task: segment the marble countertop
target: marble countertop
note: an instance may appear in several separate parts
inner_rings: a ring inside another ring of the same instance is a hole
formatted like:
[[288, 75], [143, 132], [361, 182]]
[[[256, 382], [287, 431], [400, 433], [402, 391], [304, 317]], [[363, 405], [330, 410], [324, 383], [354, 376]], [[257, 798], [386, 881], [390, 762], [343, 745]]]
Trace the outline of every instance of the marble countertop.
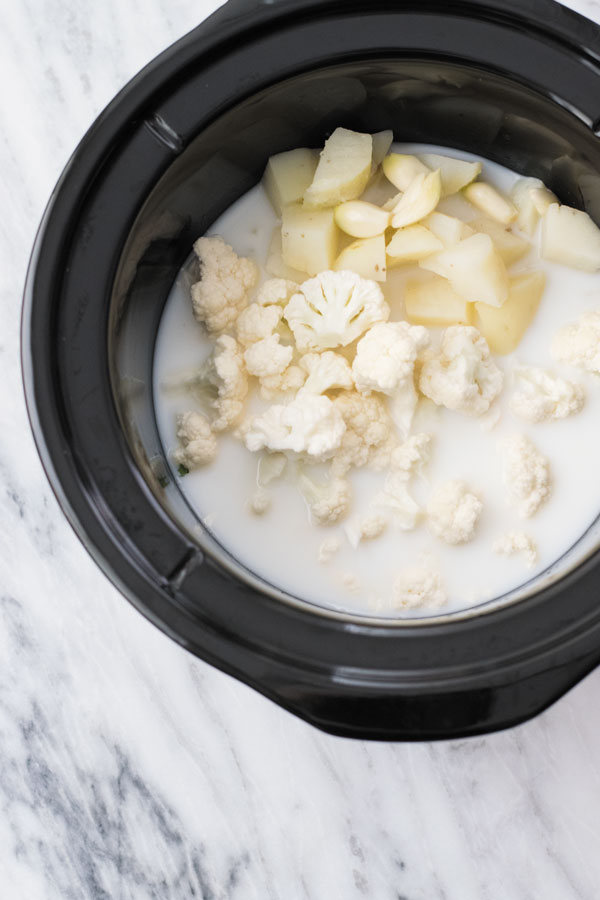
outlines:
[[[18, 345], [21, 293], [30, 247], [47, 198], [77, 141], [115, 92], [145, 63], [219, 4], [212, 0], [17, 0], [3, 3], [0, 36], [0, 208], [1, 395], [0, 636], [0, 896], [9, 900], [253, 900], [349, 900], [366, 897], [376, 900], [596, 900], [600, 891], [600, 718], [600, 671], [595, 672], [545, 714], [524, 726], [491, 737], [436, 744], [404, 745], [358, 743], [326, 736], [284, 712], [248, 688], [188, 655], [135, 612], [97, 569], [68, 526], [45, 479], [30, 436], [21, 388]], [[599, 0], [579, 0], [568, 5], [600, 20]]]

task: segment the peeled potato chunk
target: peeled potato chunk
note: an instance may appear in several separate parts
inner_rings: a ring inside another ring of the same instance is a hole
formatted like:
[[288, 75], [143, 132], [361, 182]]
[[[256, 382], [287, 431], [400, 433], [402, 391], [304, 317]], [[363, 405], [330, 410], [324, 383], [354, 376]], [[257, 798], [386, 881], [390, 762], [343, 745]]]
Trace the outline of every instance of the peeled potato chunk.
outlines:
[[397, 205], [392, 212], [392, 227], [401, 228], [418, 222], [434, 210], [440, 200], [441, 182], [439, 170], [426, 175], [422, 173], [416, 176], [400, 199]]
[[408, 319], [412, 324], [421, 325], [432, 327], [440, 326], [444, 327], [457, 324], [471, 324], [472, 314], [472, 305], [454, 291], [449, 282], [444, 278], [437, 276], [426, 281], [417, 281], [409, 282], [406, 286], [404, 298], [405, 311]]
[[389, 266], [396, 266], [409, 262], [418, 261], [444, 248], [442, 242], [427, 228], [422, 225], [417, 224], [398, 230], [388, 244], [386, 249]]
[[456, 244], [465, 238], [473, 234], [473, 229], [460, 219], [437, 211], [430, 214], [422, 223], [441, 241], [443, 245], [448, 247]]
[[266, 272], [271, 276], [275, 278], [282, 278], [286, 280], [301, 283], [306, 280], [307, 273], [292, 268], [284, 263], [282, 252], [282, 234], [280, 226], [275, 226], [273, 232], [265, 267]]
[[358, 198], [364, 190], [371, 174], [372, 150], [373, 141], [371, 135], [356, 132], [343, 128], [337, 128], [326, 142], [320, 156], [313, 180], [304, 194], [304, 202], [307, 207], [323, 207], [334, 206], [342, 202]]
[[558, 200], [555, 194], [542, 184], [540, 186], [532, 189], [530, 192], [532, 202], [540, 216], [545, 215], [552, 204], [558, 203]]
[[478, 177], [482, 170], [482, 162], [471, 162], [435, 154], [422, 154], [421, 159], [432, 170], [439, 169], [442, 183], [441, 194], [442, 198], [455, 194]]
[[372, 165], [374, 169], [380, 165], [388, 152], [393, 140], [393, 132], [391, 129], [372, 134]]
[[539, 270], [522, 274], [511, 279], [508, 299], [501, 308], [494, 308], [483, 303], [476, 303], [475, 308], [477, 315], [476, 325], [486, 340], [492, 352], [504, 355], [515, 350], [533, 319], [536, 313], [544, 291], [546, 280], [545, 274]]
[[518, 213], [516, 208], [512, 202], [511, 202], [492, 186], [483, 182], [476, 182], [471, 184], [465, 189], [464, 194], [467, 200], [479, 209], [486, 215], [494, 219], [503, 224], [508, 225], [517, 218]]
[[381, 282], [386, 281], [386, 251], [384, 234], [371, 238], [354, 241], [340, 253], [333, 267], [337, 271], [348, 270], [354, 272], [364, 278]]
[[285, 265], [313, 276], [323, 271], [331, 269], [337, 253], [338, 231], [335, 222], [333, 209], [318, 210], [306, 208], [302, 205], [297, 204], [284, 207], [282, 215], [282, 258]]
[[470, 223], [473, 230], [479, 232], [489, 235], [493, 242], [495, 247], [506, 264], [509, 265], [521, 258], [528, 252], [531, 246], [527, 240], [516, 235], [498, 223], [490, 219], [485, 218], [481, 218]]
[[301, 200], [306, 190], [311, 183], [317, 166], [318, 152], [310, 149], [300, 148], [272, 156], [268, 161], [263, 178], [263, 186], [277, 214], [281, 215], [283, 207]]
[[390, 213], [373, 204], [360, 200], [352, 200], [339, 205], [335, 210], [335, 219], [338, 226], [346, 233], [357, 238], [364, 238], [373, 237], [383, 233], [388, 227], [390, 220]]
[[420, 267], [448, 279], [454, 290], [466, 300], [470, 302], [482, 302], [495, 307], [501, 307], [508, 297], [509, 281], [505, 263], [496, 249], [489, 235], [479, 233], [465, 239], [454, 246], [426, 258], [419, 263]]
[[587, 213], [582, 211], [555, 203], [550, 205], [542, 223], [541, 257], [577, 269], [593, 272], [600, 269], [600, 230]]
[[383, 172], [390, 182], [400, 191], [406, 191], [410, 185], [419, 174], [425, 175], [429, 174], [431, 170], [415, 156], [411, 155], [392, 153], [385, 157], [382, 164]]

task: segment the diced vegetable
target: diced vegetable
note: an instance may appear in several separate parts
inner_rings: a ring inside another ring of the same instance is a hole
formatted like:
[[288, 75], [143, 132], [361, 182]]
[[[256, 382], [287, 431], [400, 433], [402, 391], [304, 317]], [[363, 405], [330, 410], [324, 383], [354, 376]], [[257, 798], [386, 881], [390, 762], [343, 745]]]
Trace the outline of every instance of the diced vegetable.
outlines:
[[372, 164], [374, 168], [377, 168], [382, 162], [388, 152], [393, 141], [393, 131], [389, 129], [376, 133], [372, 135]]
[[362, 134], [342, 128], [337, 128], [326, 142], [320, 156], [313, 180], [304, 195], [305, 206], [316, 207], [334, 206], [344, 201], [358, 198], [364, 190], [371, 174], [372, 148], [373, 141], [370, 134]]
[[388, 258], [388, 265], [392, 266], [401, 265], [407, 262], [418, 261], [444, 248], [442, 242], [427, 228], [419, 224], [415, 224], [399, 230], [394, 235], [388, 244], [386, 250]]
[[473, 234], [473, 229], [460, 219], [436, 211], [430, 214], [422, 223], [441, 241], [444, 246], [452, 246], [456, 244], [461, 240]]
[[338, 257], [333, 267], [337, 271], [348, 270], [354, 272], [364, 278], [382, 282], [386, 281], [386, 256], [385, 237], [381, 235], [374, 237], [355, 241], [345, 248]]
[[393, 185], [400, 191], [406, 191], [417, 176], [421, 174], [425, 175], [429, 174], [431, 170], [415, 156], [403, 154], [392, 153], [385, 157], [382, 164], [384, 174]]
[[318, 210], [305, 208], [300, 204], [284, 207], [282, 218], [282, 259], [286, 266], [314, 275], [322, 271], [331, 269], [337, 253], [338, 231], [335, 222], [333, 209]]
[[456, 292], [471, 302], [479, 301], [499, 308], [508, 298], [508, 277], [505, 264], [489, 236], [481, 233], [467, 238], [452, 247], [424, 259], [419, 264], [422, 268], [447, 278]]
[[317, 165], [318, 155], [317, 151], [304, 148], [300, 148], [272, 156], [268, 161], [263, 178], [263, 186], [277, 214], [280, 215], [284, 206], [300, 201], [313, 179]]
[[550, 205], [542, 223], [541, 258], [579, 269], [592, 272], [600, 269], [600, 230], [588, 214], [582, 211], [555, 203]]
[[495, 308], [483, 303], [476, 303], [475, 308], [477, 315], [476, 325], [487, 341], [491, 351], [500, 354], [507, 354], [515, 350], [533, 319], [539, 306], [545, 286], [546, 278], [544, 272], [536, 271], [522, 274], [511, 279], [508, 299], [501, 308]]
[[456, 193], [472, 182], [482, 171], [482, 162], [471, 162], [435, 154], [422, 154], [421, 159], [432, 170], [440, 169], [442, 188], [441, 196], [445, 197]]
[[266, 272], [274, 278], [283, 279], [300, 283], [305, 280], [307, 273], [291, 268], [284, 263], [282, 253], [282, 238], [281, 225], [274, 228], [271, 242], [265, 266]]
[[531, 244], [526, 240], [518, 236], [497, 222], [486, 218], [481, 218], [470, 223], [473, 230], [489, 235], [492, 239], [494, 245], [507, 266], [521, 258], [530, 250]]
[[540, 215], [533, 200], [532, 190], [543, 187], [543, 183], [538, 178], [522, 178], [517, 181], [513, 187], [511, 193], [511, 199], [518, 211], [518, 216], [516, 220], [516, 224], [519, 229], [528, 235], [533, 235], [539, 221]]
[[454, 291], [449, 282], [444, 278], [437, 276], [425, 281], [417, 281], [409, 282], [406, 286], [404, 300], [406, 315], [411, 323], [430, 327], [460, 324], [471, 325], [472, 313], [472, 305]]

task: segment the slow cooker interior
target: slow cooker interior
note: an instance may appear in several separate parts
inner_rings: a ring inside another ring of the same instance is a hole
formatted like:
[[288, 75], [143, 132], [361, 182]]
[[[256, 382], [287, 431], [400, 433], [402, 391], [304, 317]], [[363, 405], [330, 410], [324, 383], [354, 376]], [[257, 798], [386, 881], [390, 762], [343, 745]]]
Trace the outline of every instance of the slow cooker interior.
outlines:
[[171, 286], [193, 243], [223, 211], [259, 180], [269, 155], [299, 146], [320, 146], [329, 132], [339, 125], [368, 132], [392, 128], [397, 141], [424, 142], [462, 149], [498, 162], [521, 173], [541, 178], [564, 202], [587, 210], [600, 223], [600, 144], [588, 123], [554, 97], [525, 87], [497, 73], [448, 62], [400, 59], [358, 62], [309, 72], [275, 84], [224, 112], [181, 151], [157, 183], [132, 226], [114, 282], [109, 319], [109, 357], [114, 397], [120, 420], [136, 464], [151, 491], [176, 522], [209, 552], [215, 553], [239, 575], [239, 566], [204, 530], [175, 484], [168, 482], [168, 472], [154, 416], [152, 389], [153, 350], [159, 321]]

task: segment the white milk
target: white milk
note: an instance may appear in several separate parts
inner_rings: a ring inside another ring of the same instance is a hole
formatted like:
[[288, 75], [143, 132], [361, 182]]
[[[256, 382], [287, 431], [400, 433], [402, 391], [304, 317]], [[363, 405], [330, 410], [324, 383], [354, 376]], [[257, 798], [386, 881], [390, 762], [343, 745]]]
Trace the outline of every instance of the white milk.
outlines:
[[[306, 504], [290, 476], [268, 486], [273, 505], [262, 518], [248, 511], [247, 501], [256, 488], [257, 458], [229, 435], [219, 436], [219, 455], [212, 465], [181, 478], [172, 475], [198, 516], [217, 539], [238, 561], [266, 581], [304, 600], [343, 611], [373, 614], [390, 597], [393, 578], [403, 567], [422, 560], [440, 571], [450, 600], [438, 614], [456, 611], [496, 598], [535, 578], [566, 553], [592, 525], [600, 510], [600, 470], [597, 441], [600, 416], [600, 380], [554, 363], [549, 351], [552, 337], [560, 326], [575, 319], [584, 309], [600, 306], [599, 277], [529, 258], [519, 263], [518, 269], [544, 266], [549, 280], [538, 315], [514, 355], [495, 358], [506, 373], [505, 388], [498, 404], [502, 412], [498, 424], [490, 431], [483, 430], [481, 422], [441, 408], [417, 420], [412, 430], [433, 433], [433, 457], [426, 470], [427, 482], [414, 482], [412, 493], [420, 504], [426, 503], [430, 488], [448, 479], [463, 479], [483, 498], [484, 508], [473, 542], [452, 548], [431, 537], [423, 522], [412, 533], [389, 529], [383, 536], [351, 548], [342, 524], [326, 527], [311, 525]], [[162, 392], [161, 384], [167, 375], [201, 363], [211, 353], [211, 343], [192, 315], [188, 280], [183, 272], [174, 286], [164, 312], [156, 344], [154, 395], [158, 423], [166, 455], [176, 446], [175, 414], [195, 406], [191, 399]], [[571, 418], [533, 426], [514, 418], [507, 409], [511, 391], [510, 369], [516, 363], [549, 367], [568, 379], [585, 383], [588, 398], [584, 410]], [[524, 432], [550, 460], [554, 485], [552, 497], [531, 520], [522, 520], [508, 507], [502, 482], [500, 444], [505, 435]], [[276, 218], [260, 184], [231, 207], [208, 232], [222, 235], [238, 253], [264, 263]], [[522, 556], [500, 557], [492, 552], [492, 544], [503, 532], [525, 530], [538, 544], [539, 560], [535, 568], [527, 568]], [[350, 475], [355, 495], [350, 517], [366, 512], [370, 500], [382, 486], [384, 475], [355, 469]], [[483, 178], [508, 191], [518, 175], [488, 161]], [[339, 536], [342, 548], [326, 565], [317, 561], [318, 548], [328, 536]], [[392, 307], [392, 319], [399, 318], [391, 293], [404, 277], [395, 269], [384, 289]], [[434, 151], [467, 158], [467, 154], [410, 144], [402, 152]], [[457, 201], [449, 198], [440, 208], [451, 213]], [[409, 615], [432, 615], [426, 609]]]

